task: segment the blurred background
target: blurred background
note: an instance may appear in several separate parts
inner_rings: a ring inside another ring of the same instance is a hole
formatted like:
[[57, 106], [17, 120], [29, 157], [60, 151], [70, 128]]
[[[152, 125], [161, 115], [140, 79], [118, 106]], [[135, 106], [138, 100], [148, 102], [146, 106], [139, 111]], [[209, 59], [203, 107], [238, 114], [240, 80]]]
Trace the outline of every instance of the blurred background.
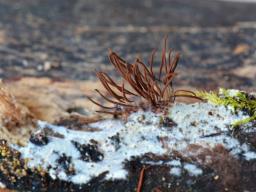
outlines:
[[[25, 76], [41, 77], [46, 76], [58, 80], [70, 79], [75, 80], [96, 80], [94, 70], [104, 70], [114, 76], [116, 75], [107, 58], [109, 47], [131, 63], [138, 56], [146, 61], [152, 49], [156, 48], [161, 51], [164, 36], [169, 35], [168, 46], [180, 52], [182, 57], [177, 70], [179, 74], [175, 81], [177, 86], [195, 87], [201, 89], [215, 89], [219, 87], [236, 88], [251, 90], [256, 90], [256, 3], [237, 2], [210, 0], [85, 0], [0, 0], [0, 78], [7, 79], [18, 79]], [[159, 55], [156, 59], [156, 67], [159, 63]]]

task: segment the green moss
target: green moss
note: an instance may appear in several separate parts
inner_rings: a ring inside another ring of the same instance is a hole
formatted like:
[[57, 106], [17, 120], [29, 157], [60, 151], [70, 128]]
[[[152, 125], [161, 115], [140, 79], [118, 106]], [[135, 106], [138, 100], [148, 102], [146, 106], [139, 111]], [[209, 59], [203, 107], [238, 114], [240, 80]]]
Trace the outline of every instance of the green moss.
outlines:
[[241, 91], [225, 89], [221, 88], [219, 91], [219, 93], [215, 92], [198, 92], [197, 95], [198, 96], [206, 100], [210, 103], [217, 105], [221, 105], [231, 107], [234, 113], [235, 112], [242, 111], [246, 112], [249, 116], [249, 117], [232, 123], [233, 128], [234, 127], [238, 127], [244, 124], [246, 124], [255, 120], [256, 120], [256, 100], [254, 97], [250, 97], [247, 93]]
[[224, 100], [218, 96], [219, 95], [215, 92], [206, 92], [200, 91], [202, 92], [198, 92], [196, 93], [198, 97], [202, 97], [201, 98], [206, 100], [210, 103], [218, 105], [225, 105], [226, 101], [227, 100]]
[[256, 120], [256, 113], [254, 116], [246, 118], [242, 120], [237, 121], [232, 124], [233, 127], [239, 127], [244, 124], [247, 124], [248, 123]]

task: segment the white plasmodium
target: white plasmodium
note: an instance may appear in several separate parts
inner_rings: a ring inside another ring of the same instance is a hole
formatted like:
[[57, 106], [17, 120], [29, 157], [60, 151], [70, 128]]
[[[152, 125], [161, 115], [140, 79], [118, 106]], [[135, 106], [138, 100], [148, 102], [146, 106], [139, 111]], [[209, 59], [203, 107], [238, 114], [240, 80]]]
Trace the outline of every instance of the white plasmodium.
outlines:
[[[256, 158], [256, 153], [252, 151], [247, 144], [242, 144], [236, 139], [223, 133], [212, 137], [203, 137], [205, 136], [220, 132], [227, 132], [232, 122], [246, 118], [247, 116], [241, 113], [233, 114], [231, 110], [222, 106], [217, 106], [207, 103], [196, 103], [194, 104], [175, 104], [171, 107], [169, 116], [177, 125], [170, 128], [164, 127], [161, 122], [161, 114], [156, 114], [152, 112], [143, 112], [141, 111], [131, 114], [126, 122], [119, 120], [112, 120], [112, 119], [100, 121], [89, 125], [90, 127], [100, 129], [100, 131], [92, 132], [76, 131], [68, 129], [64, 127], [51, 125], [45, 122], [39, 122], [40, 132], [46, 127], [64, 136], [64, 138], [53, 137], [49, 137], [49, 143], [41, 147], [31, 143], [24, 147], [14, 147], [21, 152], [23, 158], [29, 158], [28, 167], [34, 167], [41, 166], [45, 169], [50, 166], [49, 172], [51, 177], [72, 182], [78, 184], [86, 183], [103, 172], [108, 172], [105, 179], [110, 180], [127, 178], [127, 170], [124, 169], [124, 162], [135, 156], [141, 156], [149, 152], [158, 155], [163, 155], [169, 153], [173, 150], [178, 151], [184, 155], [189, 155], [186, 149], [190, 144], [196, 144], [205, 147], [213, 147], [217, 144], [222, 144], [235, 158], [239, 155], [243, 157], [248, 161]], [[98, 144], [98, 149], [104, 156], [103, 160], [96, 162], [86, 162], [81, 159], [81, 154], [71, 141], [75, 141], [81, 144], [87, 144], [91, 139], [96, 140]], [[189, 175], [196, 176], [203, 174], [203, 170], [196, 165], [183, 163], [177, 159], [166, 162], [158, 162], [158, 164], [164, 163], [170, 167], [170, 174], [180, 177], [182, 169], [188, 172]], [[71, 163], [74, 165], [75, 175], [67, 175], [62, 167], [56, 161], [62, 153], [71, 157]], [[112, 141], [110, 137], [119, 135], [120, 140], [117, 147]], [[163, 146], [159, 138], [167, 138], [167, 146]], [[154, 164], [157, 162], [146, 162]]]

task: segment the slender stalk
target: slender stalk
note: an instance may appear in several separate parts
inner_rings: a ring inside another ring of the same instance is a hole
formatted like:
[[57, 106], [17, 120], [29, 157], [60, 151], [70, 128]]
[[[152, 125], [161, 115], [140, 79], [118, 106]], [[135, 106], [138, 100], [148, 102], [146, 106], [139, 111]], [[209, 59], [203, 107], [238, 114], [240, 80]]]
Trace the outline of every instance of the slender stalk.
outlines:
[[[119, 84], [110, 77], [110, 76], [103, 72], [97, 72], [96, 75], [111, 98], [103, 94], [99, 90], [95, 90], [102, 98], [108, 102], [116, 105], [116, 107], [107, 107], [95, 101], [88, 97], [88, 99], [105, 110], [101, 110], [97, 112], [119, 115], [123, 113], [134, 111], [142, 106], [146, 106], [152, 109], [164, 109], [178, 97], [188, 97], [201, 100], [194, 92], [187, 90], [182, 90], [184, 89], [174, 91], [172, 86], [173, 80], [176, 75], [175, 70], [178, 64], [180, 57], [180, 53], [173, 54], [170, 48], [166, 57], [167, 43], [167, 35], [164, 39], [164, 45], [162, 50], [160, 67], [157, 75], [153, 70], [153, 64], [156, 51], [153, 50], [148, 61], [149, 65], [148, 67], [138, 58], [133, 64], [129, 64], [110, 49], [109, 52], [109, 59], [110, 61], [121, 76], [122, 80], [122, 84]], [[144, 105], [136, 105], [134, 101], [131, 97], [139, 97], [143, 101]], [[130, 89], [126, 88], [125, 84], [128, 84]]]

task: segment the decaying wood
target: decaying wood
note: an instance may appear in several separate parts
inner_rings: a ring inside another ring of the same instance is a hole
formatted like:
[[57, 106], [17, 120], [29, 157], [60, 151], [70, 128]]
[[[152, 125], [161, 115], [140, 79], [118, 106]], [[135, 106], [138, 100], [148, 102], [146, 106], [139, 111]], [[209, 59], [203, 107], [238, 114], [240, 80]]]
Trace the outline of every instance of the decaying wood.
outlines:
[[[20, 104], [16, 99], [10, 92], [2, 82], [0, 84], [0, 134], [0, 138], [8, 140], [14, 142], [23, 143], [25, 139], [22, 137], [32, 130], [35, 126], [34, 117], [32, 113], [28, 110], [28, 108]], [[26, 127], [26, 129], [22, 128]]]
[[[93, 91], [89, 91], [98, 83], [87, 81], [54, 81], [48, 78], [41, 78], [25, 77], [17, 80], [6, 80], [2, 83], [0, 83], [0, 116], [1, 114], [0, 123], [0, 139], [5, 139], [13, 143], [25, 144], [30, 136], [31, 133], [35, 126], [36, 120], [41, 120], [53, 123], [59, 122], [64, 119], [69, 122], [73, 122], [74, 117], [78, 117], [80, 124], [94, 122], [100, 119], [99, 115], [91, 112], [89, 109], [93, 110], [97, 110], [97, 107], [90, 102], [85, 98], [85, 94], [93, 96]], [[76, 129], [76, 125], [70, 127]], [[101, 89], [99, 85], [99, 89]]]

